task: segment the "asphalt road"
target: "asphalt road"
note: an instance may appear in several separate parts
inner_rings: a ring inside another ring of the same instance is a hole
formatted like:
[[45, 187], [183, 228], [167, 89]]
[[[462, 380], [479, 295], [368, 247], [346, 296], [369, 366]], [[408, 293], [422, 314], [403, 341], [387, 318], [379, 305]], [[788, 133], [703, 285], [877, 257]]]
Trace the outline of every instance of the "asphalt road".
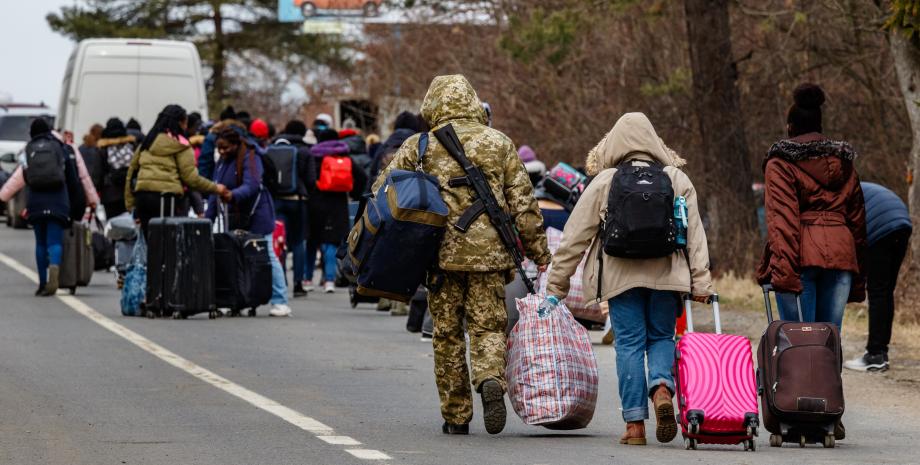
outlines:
[[269, 319], [264, 308], [259, 318], [166, 320], [120, 317], [113, 274], [96, 273], [91, 287], [80, 289], [76, 298], [33, 298], [35, 286], [14, 262], [34, 268], [32, 233], [0, 227], [0, 436], [0, 464], [332, 464], [390, 463], [395, 464], [588, 464], [601, 463], [920, 463], [915, 446], [920, 419], [914, 414], [876, 399], [905, 394], [888, 386], [857, 383], [863, 392], [851, 393], [845, 418], [849, 436], [834, 449], [786, 447], [770, 449], [764, 429], [755, 452], [743, 452], [741, 447], [701, 446], [703, 450], [685, 451], [681, 440], [664, 445], [655, 443], [652, 424], [649, 447], [620, 446], [615, 439], [623, 429], [616, 392], [613, 348], [595, 345], [602, 378], [595, 421], [586, 429], [566, 434], [524, 425], [511, 411], [507, 429], [500, 436], [487, 436], [477, 415], [469, 437], [446, 437], [440, 433], [441, 422], [433, 376], [431, 346], [404, 330], [405, 320], [365, 307], [350, 309], [345, 292], [293, 301], [294, 318]]

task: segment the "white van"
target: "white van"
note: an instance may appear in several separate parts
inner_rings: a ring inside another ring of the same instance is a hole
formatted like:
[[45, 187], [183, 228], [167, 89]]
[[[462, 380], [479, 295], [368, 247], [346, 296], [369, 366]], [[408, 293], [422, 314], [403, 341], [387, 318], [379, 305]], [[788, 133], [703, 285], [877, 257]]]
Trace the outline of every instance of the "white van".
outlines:
[[207, 102], [199, 54], [193, 43], [178, 41], [136, 39], [88, 39], [80, 42], [70, 57], [64, 76], [57, 121], [58, 128], [72, 132], [77, 141], [96, 123], [104, 125], [111, 116], [120, 117], [124, 122], [133, 117], [140, 122], [144, 131], [150, 129], [160, 111], [168, 104], [179, 104], [190, 113], [197, 111], [207, 121]]

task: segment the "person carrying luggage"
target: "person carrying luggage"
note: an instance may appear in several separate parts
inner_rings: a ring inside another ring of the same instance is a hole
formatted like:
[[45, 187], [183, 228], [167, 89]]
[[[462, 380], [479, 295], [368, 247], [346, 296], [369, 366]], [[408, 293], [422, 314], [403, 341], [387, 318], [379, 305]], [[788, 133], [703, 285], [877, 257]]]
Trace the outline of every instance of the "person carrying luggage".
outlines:
[[36, 296], [52, 296], [58, 291], [63, 253], [63, 240], [64, 230], [70, 227], [72, 219], [72, 203], [82, 204], [92, 193], [83, 191], [77, 168], [75, 152], [54, 136], [47, 121], [41, 118], [37, 118], [31, 122], [30, 131], [31, 140], [26, 146], [21, 164], [0, 190], [0, 200], [7, 202], [26, 186], [29, 192], [26, 210], [28, 222], [32, 225], [35, 239], [35, 254], [39, 286], [35, 293]]
[[102, 138], [97, 141], [97, 148], [102, 153], [103, 171], [103, 184], [101, 192], [103, 206], [107, 217], [113, 218], [125, 212], [125, 186], [127, 182], [127, 173], [136, 148], [139, 143], [133, 135], [128, 134], [127, 130], [121, 120], [113, 117], [108, 120], [105, 128], [102, 132]]
[[316, 183], [316, 169], [314, 159], [311, 155], [309, 145], [303, 140], [308, 131], [305, 123], [299, 120], [291, 120], [268, 148], [266, 157], [272, 158], [280, 180], [276, 185], [272, 193], [275, 201], [275, 213], [277, 218], [283, 222], [287, 248], [293, 254], [293, 297], [305, 297], [307, 293], [303, 286], [306, 256], [307, 201]]
[[[262, 184], [263, 168], [262, 157], [257, 154], [251, 142], [239, 128], [230, 126], [224, 128], [218, 135], [216, 145], [220, 158], [215, 168], [215, 180], [228, 188], [218, 195], [212, 195], [208, 201], [207, 216], [215, 220], [221, 209], [217, 202], [224, 202], [228, 211], [230, 230], [243, 230], [264, 237], [267, 244], [271, 244], [275, 225], [274, 208], [271, 195]], [[270, 316], [291, 316], [291, 310], [288, 305], [287, 286], [284, 278], [285, 274], [278, 258], [271, 247], [265, 247], [272, 265], [272, 291]]]
[[195, 165], [194, 152], [190, 146], [182, 142], [187, 122], [186, 110], [177, 105], [168, 105], [159, 114], [156, 121], [130, 162], [124, 191], [126, 208], [133, 213], [146, 237], [148, 232], [147, 226], [151, 218], [176, 216], [184, 199], [185, 188], [206, 193], [224, 195], [228, 192], [224, 185], [214, 183], [199, 175]]
[[322, 284], [326, 293], [335, 293], [336, 255], [338, 246], [347, 235], [350, 228], [348, 204], [350, 198], [359, 199], [364, 191], [367, 181], [367, 176], [363, 169], [351, 160], [349, 146], [338, 139], [338, 132], [326, 128], [317, 134], [318, 144], [311, 148], [311, 153], [314, 158], [317, 182], [308, 202], [309, 229], [307, 235], [304, 290], [313, 291], [313, 279], [318, 249], [322, 255]]
[[[582, 194], [565, 227], [563, 239], [553, 258], [543, 310], [550, 313], [569, 291], [571, 277], [587, 251], [583, 287], [589, 305], [607, 301], [616, 339], [616, 365], [623, 418], [627, 423], [626, 431], [620, 439], [620, 444], [641, 445], [646, 444], [644, 420], [649, 418], [648, 399], [652, 401], [657, 422], [656, 436], [659, 442], [669, 442], [676, 436], [677, 428], [672, 399], [675, 389], [671, 371], [675, 352], [674, 331], [676, 318], [681, 308], [681, 293], [690, 293], [694, 300], [704, 302], [713, 294], [706, 237], [699, 214], [697, 193], [690, 179], [679, 169], [686, 162], [665, 148], [648, 118], [643, 113], [626, 113], [593, 150], [599, 173]], [[685, 205], [682, 215], [673, 215], [679, 202]]]
[[97, 123], [92, 125], [87, 134], [84, 135], [82, 144], [78, 147], [78, 151], [82, 157], [94, 186], [97, 192], [101, 194], [104, 184], [104, 151], [100, 150], [97, 145], [98, 141], [102, 138], [103, 126]]
[[[506, 418], [503, 396], [507, 389], [505, 378], [506, 322], [504, 287], [511, 279], [516, 265], [488, 214], [471, 215], [471, 208], [482, 204], [463, 167], [436, 137], [430, 137], [426, 152], [419, 164], [419, 135], [414, 135], [405, 141], [392, 162], [377, 179], [371, 191], [378, 192], [392, 170], [421, 170], [437, 178], [442, 190], [442, 196], [449, 209], [448, 225], [439, 253], [439, 273], [428, 273], [429, 307], [434, 323], [433, 341], [436, 379], [444, 422], [441, 430], [446, 434], [468, 434], [473, 412], [470, 373], [466, 361], [467, 348], [464, 333], [464, 319], [469, 334], [472, 372], [472, 386], [482, 397], [486, 429], [491, 435], [503, 431]], [[509, 214], [517, 230], [527, 256], [544, 269], [550, 260], [542, 221], [529, 177], [518, 157], [513, 142], [502, 133], [487, 126], [487, 118], [476, 92], [463, 75], [435, 77], [422, 103], [421, 114], [431, 128], [438, 130], [452, 126], [466, 155], [488, 181], [488, 188], [503, 210]]]
[[826, 96], [818, 85], [806, 83], [798, 86], [794, 92], [794, 102], [787, 113], [787, 131], [790, 138], [777, 142], [768, 150], [764, 165], [767, 242], [758, 272], [759, 284], [771, 284], [776, 291], [781, 320], [798, 321], [796, 299], [800, 299], [803, 319], [807, 322], [829, 322], [841, 327], [846, 302], [863, 302], [865, 295], [866, 209], [854, 163], [857, 153], [847, 142], [830, 139], [822, 134], [822, 106]]
[[865, 353], [844, 363], [844, 367], [857, 371], [884, 371], [889, 368], [888, 347], [891, 338], [895, 307], [895, 290], [902, 262], [906, 254], [912, 232], [912, 222], [907, 206], [895, 193], [877, 184], [863, 182], [861, 186], [864, 194], [866, 209], [867, 249], [866, 262], [867, 288], [869, 307], [869, 319], [868, 338]]

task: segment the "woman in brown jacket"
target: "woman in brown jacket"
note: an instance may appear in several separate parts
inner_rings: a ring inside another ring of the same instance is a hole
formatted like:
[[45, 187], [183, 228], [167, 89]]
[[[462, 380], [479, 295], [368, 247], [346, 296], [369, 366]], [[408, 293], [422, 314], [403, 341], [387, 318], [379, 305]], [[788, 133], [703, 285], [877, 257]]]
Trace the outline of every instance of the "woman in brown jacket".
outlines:
[[764, 164], [767, 243], [758, 274], [760, 284], [772, 284], [778, 293], [778, 304], [782, 319], [797, 321], [796, 296], [800, 297], [804, 321], [829, 322], [840, 327], [846, 303], [862, 301], [865, 296], [865, 283], [861, 264], [866, 245], [865, 212], [864, 199], [853, 162], [857, 154], [847, 142], [832, 140], [823, 135], [821, 106], [826, 98], [820, 86], [805, 83], [794, 90], [794, 103], [788, 111], [787, 122], [788, 139], [777, 142], [770, 149]]

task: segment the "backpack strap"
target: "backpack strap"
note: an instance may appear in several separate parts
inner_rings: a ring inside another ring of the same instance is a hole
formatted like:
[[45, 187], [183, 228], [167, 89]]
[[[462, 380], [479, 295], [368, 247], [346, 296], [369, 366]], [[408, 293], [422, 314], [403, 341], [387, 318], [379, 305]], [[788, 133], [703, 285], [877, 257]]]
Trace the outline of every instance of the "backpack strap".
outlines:
[[428, 147], [429, 140], [429, 136], [427, 132], [425, 132], [420, 135], [418, 143], [418, 157], [416, 167], [416, 171], [423, 172], [422, 166], [423, 160]]

